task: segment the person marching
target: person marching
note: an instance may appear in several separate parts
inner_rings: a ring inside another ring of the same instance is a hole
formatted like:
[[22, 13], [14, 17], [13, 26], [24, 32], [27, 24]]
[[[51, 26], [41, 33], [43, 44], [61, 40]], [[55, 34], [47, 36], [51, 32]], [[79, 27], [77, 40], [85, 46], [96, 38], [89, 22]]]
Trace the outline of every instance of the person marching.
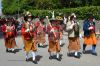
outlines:
[[68, 49], [69, 53], [68, 51], [68, 56], [73, 56], [77, 58], [80, 58], [81, 57], [80, 52], [79, 52], [81, 48], [79, 38], [79, 25], [77, 21], [75, 21], [76, 17], [76, 16], [73, 12], [70, 17], [70, 19], [67, 23], [66, 25], [66, 29], [68, 33], [68, 38], [69, 42]]
[[38, 43], [38, 47], [42, 47], [45, 48], [45, 41], [46, 43], [45, 34], [46, 28], [43, 20], [45, 19], [43, 18], [41, 18], [39, 22], [39, 24], [37, 28], [37, 37]]
[[49, 59], [54, 59], [53, 53], [57, 52], [56, 53], [56, 59], [59, 61], [61, 61], [60, 50], [61, 50], [60, 45], [60, 41], [59, 43], [60, 37], [60, 30], [58, 26], [59, 21], [57, 20], [50, 20], [50, 24], [47, 25], [47, 30], [49, 42], [49, 46], [48, 51], [50, 55]]
[[87, 45], [92, 45], [92, 54], [97, 56], [97, 54], [95, 50], [96, 48], [97, 42], [95, 30], [95, 25], [94, 18], [92, 14], [87, 15], [90, 17], [88, 19], [84, 21], [83, 27], [84, 35], [84, 39], [83, 50], [83, 54], [87, 53], [86, 52], [86, 50], [85, 50]]
[[16, 34], [15, 36], [15, 26], [12, 22], [11, 19], [5, 18], [5, 22], [6, 22], [2, 27], [2, 31], [4, 35], [5, 44], [6, 50], [6, 52], [9, 52], [16, 53], [15, 50], [16, 45], [17, 47], [15, 39]]
[[34, 31], [35, 27], [33, 23], [31, 22], [32, 18], [31, 14], [30, 13], [26, 15], [25, 22], [23, 24], [21, 31], [23, 36], [24, 44], [24, 49], [26, 53], [26, 61], [29, 61], [28, 55], [30, 51], [32, 54], [32, 62], [35, 64], [37, 64], [36, 55], [37, 48], [37, 44], [35, 40], [34, 39]]
[[60, 16], [58, 16], [55, 18], [59, 20], [59, 24], [58, 24], [60, 31], [60, 45], [62, 48], [64, 44], [62, 43], [63, 39], [63, 26], [64, 28], [63, 22], [63, 18]]

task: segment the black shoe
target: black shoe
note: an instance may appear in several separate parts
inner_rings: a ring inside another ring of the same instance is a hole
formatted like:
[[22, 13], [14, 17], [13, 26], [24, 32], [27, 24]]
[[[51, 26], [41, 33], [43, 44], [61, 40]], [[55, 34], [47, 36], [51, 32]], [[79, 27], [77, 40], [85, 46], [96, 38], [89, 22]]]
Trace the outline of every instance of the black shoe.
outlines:
[[96, 52], [92, 52], [92, 56], [93, 55], [97, 56], [97, 53]]
[[84, 50], [81, 52], [84, 54], [87, 52]]
[[8, 52], [11, 53], [13, 51], [11, 50], [6, 49], [7, 54]]
[[46, 48], [46, 45], [43, 45], [42, 48]]
[[42, 47], [41, 45], [41, 48], [45, 48], [44, 44]]
[[55, 59], [59, 60], [57, 61], [61, 61], [61, 57]]
[[14, 50], [12, 51], [11, 49], [11, 53], [17, 54], [16, 53], [16, 51]]
[[28, 62], [29, 61], [26, 57], [26, 62]]
[[53, 58], [53, 56], [50, 56], [49, 59], [52, 60]]
[[74, 53], [67, 53], [67, 56], [72, 57], [74, 56]]
[[6, 52], [9, 52], [8, 48], [7, 50], [6, 48]]
[[78, 54], [73, 56], [76, 58], [80, 58], [81, 57], [81, 53], [78, 52]]
[[61, 47], [65, 46], [64, 45], [64, 43], [59, 46]]
[[38, 46], [38, 47], [42, 47], [39, 43]]
[[38, 64], [38, 63], [35, 59], [33, 62], [34, 64]]

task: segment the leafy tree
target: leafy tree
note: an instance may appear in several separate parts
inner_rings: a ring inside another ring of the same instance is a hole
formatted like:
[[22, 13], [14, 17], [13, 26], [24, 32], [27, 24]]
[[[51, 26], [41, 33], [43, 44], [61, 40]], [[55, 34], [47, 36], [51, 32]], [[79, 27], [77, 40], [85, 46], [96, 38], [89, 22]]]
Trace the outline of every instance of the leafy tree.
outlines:
[[50, 9], [48, 10], [53, 9], [59, 9], [68, 8], [72, 8], [84, 6], [89, 6], [93, 5], [98, 6], [99, 5], [100, 7], [100, 0], [2, 0], [3, 12], [5, 14], [14, 14], [21, 13], [28, 10], [34, 10], [38, 9], [36, 10], [40, 9], [38, 10], [45, 9]]

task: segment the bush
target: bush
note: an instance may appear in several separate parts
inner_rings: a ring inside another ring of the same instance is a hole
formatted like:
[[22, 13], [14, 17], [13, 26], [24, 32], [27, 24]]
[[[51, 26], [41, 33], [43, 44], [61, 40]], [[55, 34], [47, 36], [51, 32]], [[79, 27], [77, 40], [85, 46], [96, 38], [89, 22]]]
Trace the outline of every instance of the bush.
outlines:
[[88, 6], [84, 7], [72, 8], [59, 9], [49, 10], [28, 10], [33, 13], [32, 14], [32, 15], [37, 16], [46, 17], [44, 16], [49, 16], [51, 19], [52, 13], [51, 15], [50, 11], [55, 11], [55, 16], [58, 16], [60, 12], [61, 13], [64, 15], [65, 13], [68, 17], [69, 14], [74, 12], [75, 13], [76, 13], [78, 19], [84, 19], [88, 17], [87, 13], [88, 14], [89, 13], [93, 13], [93, 15], [94, 15], [96, 19], [100, 19], [100, 6], [96, 6], [86, 7]]

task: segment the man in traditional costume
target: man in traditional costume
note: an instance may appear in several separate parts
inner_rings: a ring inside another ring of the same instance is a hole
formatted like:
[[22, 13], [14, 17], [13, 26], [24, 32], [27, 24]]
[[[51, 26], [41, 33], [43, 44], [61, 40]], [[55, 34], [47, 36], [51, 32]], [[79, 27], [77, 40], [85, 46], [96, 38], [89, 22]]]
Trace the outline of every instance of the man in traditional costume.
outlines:
[[59, 43], [60, 37], [60, 29], [58, 25], [58, 22], [60, 21], [54, 20], [49, 21], [52, 23], [48, 24], [47, 29], [48, 36], [49, 42], [49, 47], [48, 51], [50, 55], [49, 59], [53, 59], [54, 55], [53, 57], [53, 53], [56, 53], [56, 59], [59, 61], [61, 61], [60, 50], [61, 50], [60, 45], [60, 41]]
[[84, 40], [83, 49], [83, 53], [85, 53], [87, 51], [85, 50], [87, 45], [92, 45], [92, 53], [93, 55], [97, 55], [96, 51], [95, 51], [97, 43], [96, 35], [95, 30], [95, 22], [93, 21], [94, 19], [92, 14], [89, 14], [89, 19], [84, 21], [83, 27], [84, 35]]
[[60, 30], [60, 45], [61, 47], [65, 44], [62, 43], [63, 39], [63, 25], [64, 27], [63, 22], [63, 18], [61, 16], [57, 16], [56, 19], [60, 20], [59, 21], [58, 25]]
[[78, 22], [75, 21], [76, 16], [73, 12], [73, 14], [71, 14], [70, 19], [67, 23], [66, 25], [66, 29], [68, 33], [68, 41], [69, 39], [68, 52], [69, 50], [68, 56], [73, 56], [77, 58], [81, 58], [79, 57], [81, 56], [79, 51], [80, 51], [81, 48], [79, 38], [79, 26]]
[[45, 36], [46, 27], [43, 20], [45, 19], [41, 18], [39, 22], [39, 24], [37, 28], [37, 35], [38, 45], [39, 47], [43, 47], [44, 49], [46, 40], [45, 38], [46, 34]]
[[35, 32], [34, 33], [35, 28], [34, 24], [31, 22], [32, 18], [31, 15], [27, 15], [25, 19], [25, 22], [24, 22], [21, 30], [22, 32], [24, 44], [24, 49], [26, 53], [26, 61], [29, 61], [28, 55], [30, 51], [32, 54], [32, 60], [34, 64], [37, 64], [36, 56], [37, 46], [37, 42], [34, 40]]
[[6, 23], [2, 26], [2, 31], [4, 35], [5, 44], [6, 48], [6, 52], [11, 52], [16, 53], [15, 50], [16, 45], [15, 36], [16, 36], [15, 33], [15, 26], [12, 22], [11, 20], [5, 19]]

